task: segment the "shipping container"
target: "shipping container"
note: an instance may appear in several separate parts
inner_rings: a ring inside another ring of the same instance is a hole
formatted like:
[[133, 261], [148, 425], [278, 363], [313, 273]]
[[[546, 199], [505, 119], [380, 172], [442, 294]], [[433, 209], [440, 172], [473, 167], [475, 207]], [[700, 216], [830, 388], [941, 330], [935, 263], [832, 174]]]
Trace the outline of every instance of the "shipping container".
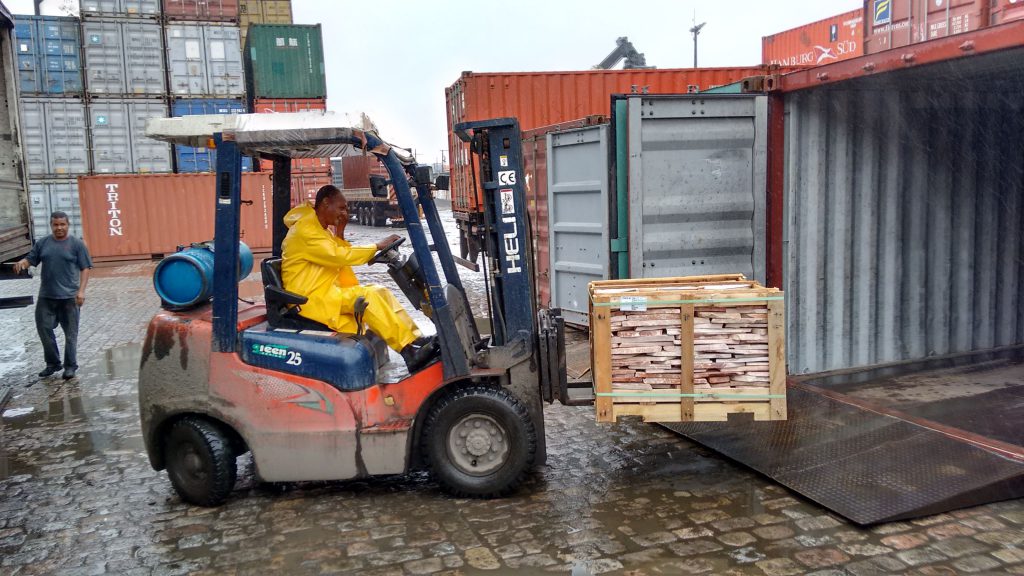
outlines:
[[[608, 128], [606, 116], [592, 116], [587, 118], [526, 131], [522, 135], [522, 168], [525, 185], [526, 203], [531, 225], [537, 305], [541, 308], [562, 307], [564, 316], [569, 323], [586, 325], [586, 297], [588, 281], [608, 278], [607, 261]], [[552, 222], [557, 229], [558, 244], [565, 249], [551, 251], [550, 231]], [[573, 292], [574, 297], [552, 297], [554, 284], [564, 287], [564, 293]], [[559, 191], [557, 201], [549, 195], [549, 179], [553, 180]], [[550, 151], [554, 153], [557, 166], [547, 158]], [[560, 269], [560, 273], [552, 273], [552, 269]]]
[[[88, 176], [78, 180], [85, 240], [94, 258], [100, 260], [158, 259], [175, 252], [177, 246], [213, 239], [215, 212], [215, 174], [132, 174]], [[270, 248], [272, 239], [272, 195], [270, 177], [265, 174], [243, 174], [242, 182], [241, 239], [255, 251], [264, 251]]]
[[15, 28], [19, 76], [19, 90], [21, 94], [32, 95], [80, 94], [83, 89], [81, 66], [81, 48], [80, 25], [77, 18], [49, 16], [17, 16]]
[[[326, 111], [326, 99], [313, 99], [293, 98], [291, 99], [257, 99], [253, 102], [252, 113], [281, 113], [311, 111]], [[315, 173], [329, 173], [331, 168], [330, 158], [307, 158], [292, 160], [292, 173], [299, 173], [310, 172]], [[261, 160], [261, 170], [266, 172], [273, 171], [273, 162], [269, 160]]]
[[0, 262], [7, 262], [22, 258], [31, 248], [32, 226], [26, 172], [18, 93], [18, 63], [17, 59], [14, 18], [0, 2], [0, 96], [0, 169]]
[[1024, 19], [1024, 0], [993, 0], [990, 9], [990, 24], [996, 25], [1014, 21]]
[[29, 197], [32, 220], [33, 236], [38, 239], [50, 234], [50, 215], [55, 211], [65, 212], [68, 216], [70, 234], [80, 238], [84, 238], [77, 183], [77, 179], [47, 179], [43, 180], [31, 179], [29, 183]]
[[918, 0], [865, 0], [864, 11], [867, 18], [865, 25], [865, 54], [872, 54], [891, 49], [976, 30], [989, 25], [989, 0], [954, 0], [922, 2]]
[[86, 123], [86, 108], [81, 99], [52, 97], [54, 98], [22, 98], [20, 104], [26, 163], [30, 178], [43, 178], [50, 177], [63, 178], [89, 173], [90, 169]]
[[192, 96], [241, 97], [245, 92], [244, 70], [239, 39], [239, 28], [235, 26], [208, 24], [169, 24], [166, 28], [167, 59], [169, 71], [170, 93], [175, 96]]
[[86, 73], [86, 89], [89, 94], [100, 96], [159, 96], [167, 93], [162, 32], [159, 23], [144, 21], [100, 20], [86, 20], [82, 21], [83, 49]]
[[92, 101], [89, 107], [92, 163], [94, 172], [102, 174], [164, 172], [172, 172], [170, 144], [147, 138], [145, 134], [145, 123], [149, 118], [168, 117], [167, 103], [161, 100], [109, 99]]
[[103, 17], [134, 18], [141, 18], [158, 19], [161, 14], [161, 7], [160, 0], [79, 0], [79, 11], [82, 18]]
[[[178, 99], [173, 102], [171, 109], [171, 117], [177, 117], [208, 114], [243, 114], [247, 112], [245, 105], [240, 99]], [[181, 173], [208, 172], [216, 170], [216, 150], [208, 148], [196, 148], [188, 146], [175, 145], [176, 172]], [[252, 159], [248, 157], [242, 157], [242, 170], [246, 172], [252, 171]]]
[[239, 0], [163, 0], [164, 15], [169, 20], [189, 20], [198, 21], [237, 22], [239, 17]]
[[864, 25], [863, 9], [857, 9], [762, 38], [762, 62], [767, 65], [777, 65], [789, 67], [806, 66], [818, 66], [863, 55]]
[[785, 176], [771, 180], [770, 232], [774, 283], [785, 288], [789, 302], [790, 372], [796, 374], [853, 369], [897, 362], [912, 362], [1024, 344], [1024, 258], [1024, 200], [1024, 104], [1020, 96], [1024, 78], [1024, 22], [1013, 22], [959, 37], [934, 40], [917, 46], [915, 60], [908, 62], [898, 50], [781, 77], [778, 110], [781, 154], [775, 156], [768, 172]]
[[647, 93], [654, 94], [698, 92], [711, 87], [729, 84], [747, 77], [765, 75], [765, 67], [752, 67], [692, 69], [598, 70], [563, 72], [481, 73], [466, 72], [446, 90], [453, 209], [456, 213], [475, 214], [479, 212], [481, 204], [477, 191], [472, 189], [468, 149], [453, 132], [454, 125], [461, 122], [503, 117], [516, 117], [524, 131], [569, 121], [591, 115], [609, 114], [611, 94]]
[[388, 177], [388, 173], [374, 155], [370, 154], [357, 154], [359, 155], [347, 156], [341, 159], [343, 179], [346, 189], [367, 189], [370, 187], [369, 178], [372, 175]]
[[292, 206], [308, 200], [314, 200], [318, 190], [325, 185], [332, 184], [332, 178], [330, 174], [326, 173], [300, 173], [292, 176]]
[[291, 0], [239, 0], [239, 18], [241, 33], [241, 42], [244, 47], [249, 24], [293, 24]]
[[244, 53], [247, 89], [249, 99], [326, 98], [325, 70], [322, 38], [320, 25], [277, 25], [262, 24], [249, 26]]

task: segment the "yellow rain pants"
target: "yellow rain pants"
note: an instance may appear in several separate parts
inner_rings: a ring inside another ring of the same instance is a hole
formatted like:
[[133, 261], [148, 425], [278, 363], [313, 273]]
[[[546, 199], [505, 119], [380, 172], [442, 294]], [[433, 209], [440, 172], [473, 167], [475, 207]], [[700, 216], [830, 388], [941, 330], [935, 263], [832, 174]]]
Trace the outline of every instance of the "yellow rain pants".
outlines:
[[364, 317], [366, 325], [396, 351], [400, 351], [421, 335], [415, 323], [392, 293], [380, 285], [360, 286], [351, 266], [366, 264], [377, 251], [374, 245], [354, 246], [336, 236], [320, 224], [310, 201], [291, 209], [283, 219], [289, 230], [282, 244], [282, 280], [285, 290], [308, 297], [308, 302], [301, 306], [300, 315], [324, 324], [337, 332], [355, 333], [357, 328], [353, 314], [353, 304], [361, 295], [368, 304]]

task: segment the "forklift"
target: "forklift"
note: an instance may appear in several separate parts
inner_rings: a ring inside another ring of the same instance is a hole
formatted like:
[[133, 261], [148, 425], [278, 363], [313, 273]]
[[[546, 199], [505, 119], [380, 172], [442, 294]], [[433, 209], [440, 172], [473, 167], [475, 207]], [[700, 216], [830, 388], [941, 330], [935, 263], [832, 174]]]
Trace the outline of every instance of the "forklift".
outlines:
[[[177, 144], [213, 146], [216, 150], [215, 226], [212, 300], [184, 310], [168, 305], [150, 321], [142, 353], [138, 387], [143, 437], [152, 468], [166, 471], [181, 499], [200, 506], [218, 506], [228, 498], [236, 480], [236, 457], [251, 451], [257, 480], [268, 482], [344, 480], [428, 469], [445, 491], [460, 497], [498, 497], [511, 493], [546, 456], [542, 405], [557, 400], [572, 404], [566, 382], [563, 321], [559, 310], [536, 310], [529, 226], [521, 181], [521, 148], [518, 121], [510, 118], [460, 124], [457, 130], [479, 161], [480, 180], [487, 203], [480, 234], [484, 251], [490, 334], [480, 334], [431, 194], [430, 170], [371, 132], [347, 127], [332, 113], [305, 112], [270, 115], [199, 116], [150, 120], [147, 136]], [[390, 358], [380, 339], [363, 328], [357, 304], [355, 334], [337, 333], [298, 314], [305, 299], [280, 284], [280, 247], [286, 232], [282, 217], [290, 208], [290, 159], [335, 156], [355, 151], [376, 156], [389, 175], [375, 179], [371, 187], [376, 195], [393, 188], [406, 222], [413, 253], [403, 255], [398, 249], [404, 238], [379, 251], [370, 264], [383, 264], [407, 298], [432, 321], [437, 333], [441, 357], [411, 375]], [[239, 303], [240, 180], [242, 155], [273, 159], [273, 253], [262, 264], [265, 302]], [[434, 242], [429, 244], [422, 223], [426, 223]]]

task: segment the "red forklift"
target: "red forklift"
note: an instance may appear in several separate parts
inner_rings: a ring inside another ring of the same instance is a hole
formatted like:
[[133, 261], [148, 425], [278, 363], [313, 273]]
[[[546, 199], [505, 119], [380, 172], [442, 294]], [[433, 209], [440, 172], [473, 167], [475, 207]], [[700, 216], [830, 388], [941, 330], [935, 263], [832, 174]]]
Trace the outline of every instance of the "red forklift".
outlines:
[[[151, 137], [179, 144], [215, 146], [217, 152], [213, 268], [201, 281], [213, 284], [212, 299], [184, 309], [168, 305], [149, 322], [139, 373], [140, 425], [153, 469], [166, 470], [175, 489], [186, 502], [213, 507], [226, 501], [236, 481], [236, 457], [251, 451], [258, 480], [269, 482], [340, 480], [428, 469], [447, 492], [464, 497], [497, 497], [511, 492], [546, 456], [542, 403], [557, 400], [572, 404], [566, 382], [563, 323], [559, 311], [535, 309], [531, 252], [523, 190], [518, 177], [521, 164], [520, 130], [515, 118], [467, 123], [457, 129], [479, 159], [480, 181], [488, 202], [479, 232], [483, 245], [491, 333], [480, 334], [430, 191], [430, 171], [373, 133], [347, 127], [329, 112], [265, 115], [207, 116], [152, 120], [146, 130]], [[357, 334], [336, 333], [297, 314], [306, 298], [287, 291], [280, 281], [280, 247], [286, 232], [282, 218], [290, 208], [290, 159], [339, 156], [355, 151], [375, 156], [387, 170], [388, 178], [375, 178], [371, 187], [378, 195], [393, 187], [406, 222], [412, 253], [399, 253], [401, 240], [379, 251], [371, 263], [383, 264], [412, 305], [434, 322], [440, 346], [440, 358], [414, 373], [408, 374], [400, 360], [393, 363], [379, 338], [361, 328]], [[273, 254], [261, 263], [266, 302], [240, 304], [238, 290], [241, 157], [256, 156], [273, 159]], [[435, 242], [428, 243], [424, 222]]]

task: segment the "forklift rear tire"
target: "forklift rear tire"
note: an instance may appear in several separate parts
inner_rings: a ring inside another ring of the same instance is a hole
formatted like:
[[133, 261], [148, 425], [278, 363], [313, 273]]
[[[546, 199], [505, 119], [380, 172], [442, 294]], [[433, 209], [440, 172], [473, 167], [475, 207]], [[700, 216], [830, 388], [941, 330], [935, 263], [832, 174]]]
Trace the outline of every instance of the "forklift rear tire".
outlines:
[[441, 398], [431, 409], [426, 418], [422, 438], [423, 453], [430, 469], [444, 490], [458, 497], [490, 498], [503, 496], [515, 490], [532, 468], [535, 461], [538, 441], [536, 430], [526, 406], [505, 389], [485, 386], [472, 386], [457, 390]]
[[165, 440], [164, 450], [168, 475], [175, 489], [184, 501], [201, 506], [211, 507], [218, 506], [226, 501], [235, 484], [237, 471], [235, 454], [231, 447], [230, 439], [216, 424], [200, 418], [187, 417], [173, 424]]

